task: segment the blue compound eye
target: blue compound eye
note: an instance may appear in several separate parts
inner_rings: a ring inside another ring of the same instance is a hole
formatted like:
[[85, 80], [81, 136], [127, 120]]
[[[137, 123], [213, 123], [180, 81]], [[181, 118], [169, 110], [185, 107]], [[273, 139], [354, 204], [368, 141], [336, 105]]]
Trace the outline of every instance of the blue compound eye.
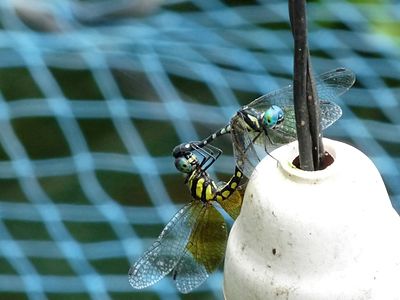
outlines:
[[179, 157], [175, 159], [175, 166], [178, 171], [185, 173], [191, 173], [193, 170], [193, 166], [187, 158], [183, 157]]
[[273, 105], [271, 107], [267, 109], [263, 117], [263, 125], [269, 127], [269, 128], [273, 128], [278, 125], [283, 121], [284, 117], [284, 113], [282, 109], [279, 106]]

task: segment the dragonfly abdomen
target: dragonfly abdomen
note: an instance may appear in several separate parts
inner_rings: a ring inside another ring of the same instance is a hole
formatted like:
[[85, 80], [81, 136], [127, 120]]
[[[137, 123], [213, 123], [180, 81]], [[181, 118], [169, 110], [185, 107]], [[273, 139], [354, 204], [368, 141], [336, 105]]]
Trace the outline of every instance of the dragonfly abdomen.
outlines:
[[[231, 127], [230, 123], [212, 134], [206, 138], [200, 141], [184, 143], [177, 146], [173, 149], [173, 155], [175, 158], [179, 158], [185, 155], [191, 154], [190, 153], [190, 152], [201, 149], [216, 139], [220, 136], [230, 133], [231, 133]], [[219, 150], [220, 151], [219, 149], [214, 147], [213, 149], [215, 150]], [[218, 152], [216, 157], [217, 157], [221, 154], [219, 153]], [[211, 154], [213, 153], [211, 150]]]
[[200, 147], [202, 147], [210, 143], [216, 139], [220, 136], [227, 134], [231, 132], [231, 126], [229, 123], [222, 128], [212, 134], [206, 138], [201, 141], [198, 145]]
[[235, 168], [235, 172], [234, 174], [226, 184], [218, 188], [218, 189], [215, 194], [215, 198], [218, 202], [219, 201], [225, 200], [231, 196], [232, 194], [238, 187], [242, 178], [243, 178], [243, 174], [238, 167]]

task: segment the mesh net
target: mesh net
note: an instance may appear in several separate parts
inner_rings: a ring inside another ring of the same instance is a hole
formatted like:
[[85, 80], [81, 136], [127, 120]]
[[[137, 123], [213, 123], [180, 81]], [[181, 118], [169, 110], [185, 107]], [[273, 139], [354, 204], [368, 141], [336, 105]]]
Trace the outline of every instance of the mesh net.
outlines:
[[[165, 224], [190, 196], [170, 157], [173, 146], [189, 140], [197, 140], [224, 125], [239, 107], [260, 95], [289, 83], [292, 72], [292, 42], [286, 2], [266, 0], [253, 1], [153, 0], [133, 1], [1, 0], [0, 6], [0, 299], [222, 299], [222, 272], [217, 272], [198, 289], [189, 295], [179, 295], [169, 278], [148, 289], [137, 291], [129, 286], [127, 274], [130, 265], [158, 235]], [[344, 112], [342, 119], [326, 131], [325, 136], [350, 143], [363, 151], [375, 162], [385, 181], [395, 208], [400, 209], [399, 161], [400, 145], [400, 118], [398, 97], [400, 84], [399, 36], [400, 4], [395, 1], [325, 1], [310, 1], [308, 8], [310, 46], [314, 70], [317, 74], [343, 65], [357, 73], [357, 84], [338, 101]], [[232, 149], [227, 138], [220, 145], [226, 152], [215, 165], [213, 175], [229, 176], [233, 169]]]

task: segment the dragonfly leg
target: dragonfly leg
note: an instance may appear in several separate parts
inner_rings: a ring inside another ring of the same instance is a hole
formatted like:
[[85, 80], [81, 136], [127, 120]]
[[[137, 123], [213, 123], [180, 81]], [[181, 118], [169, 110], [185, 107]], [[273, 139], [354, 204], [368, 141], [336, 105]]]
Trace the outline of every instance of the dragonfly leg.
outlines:
[[192, 145], [193, 149], [199, 153], [203, 158], [202, 162], [200, 163], [200, 167], [205, 171], [217, 160], [222, 153], [222, 152], [223, 151], [218, 148], [211, 145], [207, 145], [207, 147], [199, 147], [194, 143], [192, 143]]
[[[271, 155], [267, 149], [267, 144], [264, 140], [264, 149], [267, 154], [268, 155], [272, 158], [276, 160], [278, 163], [278, 161], [275, 157]], [[269, 142], [271, 145], [275, 145], [276, 144], [272, 141], [266, 131], [265, 133], [266, 137], [268, 138]]]
[[[259, 138], [262, 132], [259, 132], [253, 139], [249, 145], [246, 145], [248, 146], [244, 149], [244, 153], [246, 153], [253, 144], [254, 146], [255, 141]], [[257, 157], [259, 161], [260, 161], [258, 157]]]

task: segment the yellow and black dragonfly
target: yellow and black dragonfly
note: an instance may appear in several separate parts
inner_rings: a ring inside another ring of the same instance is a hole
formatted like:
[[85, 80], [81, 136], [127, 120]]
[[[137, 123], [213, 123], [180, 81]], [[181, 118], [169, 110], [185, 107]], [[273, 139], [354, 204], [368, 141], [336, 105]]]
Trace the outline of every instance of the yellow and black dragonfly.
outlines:
[[[206, 171], [221, 153], [220, 149], [208, 145], [204, 148], [198, 150], [203, 159], [200, 161], [192, 151], [184, 151], [176, 155], [175, 164], [179, 171], [186, 174], [186, 183], [193, 199], [177, 212], [165, 227], [157, 239], [131, 267], [129, 271], [129, 281], [132, 287], [139, 289], [153, 285], [171, 272], [177, 288], [181, 293], [187, 293], [202, 284], [212, 272], [214, 272], [221, 262], [224, 256], [227, 242], [227, 225], [222, 215], [214, 206], [215, 202], [219, 203], [224, 210], [234, 219], [239, 215], [242, 203], [243, 187], [239, 186], [243, 174], [238, 168], [227, 183], [216, 184]], [[176, 147], [182, 147], [183, 144]]]

